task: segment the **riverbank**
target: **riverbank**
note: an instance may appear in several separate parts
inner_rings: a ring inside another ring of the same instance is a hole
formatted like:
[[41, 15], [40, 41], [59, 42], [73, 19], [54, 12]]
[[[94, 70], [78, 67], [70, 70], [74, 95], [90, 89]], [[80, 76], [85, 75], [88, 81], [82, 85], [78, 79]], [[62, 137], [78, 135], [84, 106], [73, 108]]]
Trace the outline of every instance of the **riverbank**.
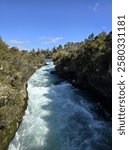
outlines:
[[[51, 73], [54, 74], [56, 74], [63, 78], [65, 80], [66, 80], [75, 87], [80, 89], [84, 94], [89, 95], [91, 102], [96, 103], [98, 104], [96, 108], [92, 109], [106, 120], [112, 121], [112, 102], [111, 85], [111, 79], [104, 79], [100, 77], [94, 77], [96, 78], [89, 77], [91, 80], [88, 81], [88, 79], [85, 81], [72, 79], [61, 74], [60, 72], [55, 71]], [[105, 84], [105, 83], [107, 83], [106, 87]]]
[[38, 55], [35, 53], [30, 53], [26, 51], [20, 51], [16, 48], [9, 48], [7, 44], [1, 39], [0, 40], [0, 150], [7, 150], [9, 144], [13, 138], [22, 120], [22, 118], [26, 109], [27, 105], [28, 98], [27, 87], [27, 82], [29, 78], [35, 71], [38, 68], [45, 64], [45, 59], [43, 55]]
[[93, 37], [93, 35], [88, 38], [90, 39], [85, 40], [80, 48], [74, 49], [69, 46], [69, 48], [62, 48], [61, 50], [57, 50], [53, 55], [53, 60], [55, 64], [56, 73], [67, 80], [75, 86], [85, 91], [87, 91], [91, 93], [101, 104], [105, 109], [111, 113], [112, 109], [112, 71], [111, 67], [112, 61], [112, 33], [107, 34], [103, 31], [102, 33], [95, 37]]

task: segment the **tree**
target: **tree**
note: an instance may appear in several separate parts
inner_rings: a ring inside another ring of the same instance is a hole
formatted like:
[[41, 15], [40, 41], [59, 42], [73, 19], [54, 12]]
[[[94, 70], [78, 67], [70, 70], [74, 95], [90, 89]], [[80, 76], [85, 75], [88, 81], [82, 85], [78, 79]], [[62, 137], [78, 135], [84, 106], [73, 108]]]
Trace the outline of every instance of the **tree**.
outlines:
[[57, 52], [57, 48], [56, 50], [55, 45], [52, 50], [53, 52]]
[[62, 45], [60, 44], [57, 48], [57, 50], [61, 50], [62, 49]]
[[94, 39], [94, 34], [92, 33], [93, 34], [89, 35], [88, 39], [89, 41], [93, 41]]
[[4, 42], [1, 36], [0, 37], [0, 49], [5, 49], [3, 50], [8, 49], [8, 45]]

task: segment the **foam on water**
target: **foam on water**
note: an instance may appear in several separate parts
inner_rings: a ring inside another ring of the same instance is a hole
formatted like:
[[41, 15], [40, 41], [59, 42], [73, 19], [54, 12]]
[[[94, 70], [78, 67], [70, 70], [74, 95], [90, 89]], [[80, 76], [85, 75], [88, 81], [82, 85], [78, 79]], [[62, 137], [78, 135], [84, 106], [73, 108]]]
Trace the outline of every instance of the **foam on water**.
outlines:
[[54, 67], [53, 63], [49, 60], [47, 65], [36, 71], [36, 73], [32, 76], [28, 82], [28, 93], [29, 97], [28, 106], [23, 119], [22, 123], [19, 128], [13, 140], [10, 144], [8, 150], [111, 150], [111, 124], [108, 122], [106, 122], [98, 117], [94, 116], [89, 107], [94, 105], [89, 103], [84, 97], [77, 94], [77, 90], [70, 84], [61, 80], [60, 78], [55, 75], [50, 74]]

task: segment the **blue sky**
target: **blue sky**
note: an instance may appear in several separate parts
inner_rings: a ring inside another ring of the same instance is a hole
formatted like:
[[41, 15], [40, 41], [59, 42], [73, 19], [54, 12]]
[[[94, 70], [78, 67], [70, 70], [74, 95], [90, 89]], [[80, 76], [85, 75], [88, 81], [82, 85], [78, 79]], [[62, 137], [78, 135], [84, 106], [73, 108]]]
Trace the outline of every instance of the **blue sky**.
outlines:
[[60, 44], [64, 44], [67, 42], [77, 41], [81, 41], [85, 39], [89, 34], [93, 33], [96, 35], [103, 31], [110, 32], [112, 29], [112, 0], [0, 0], [0, 34], [4, 40], [11, 46], [16, 46], [21, 49], [44, 48], [42, 49], [51, 48]]

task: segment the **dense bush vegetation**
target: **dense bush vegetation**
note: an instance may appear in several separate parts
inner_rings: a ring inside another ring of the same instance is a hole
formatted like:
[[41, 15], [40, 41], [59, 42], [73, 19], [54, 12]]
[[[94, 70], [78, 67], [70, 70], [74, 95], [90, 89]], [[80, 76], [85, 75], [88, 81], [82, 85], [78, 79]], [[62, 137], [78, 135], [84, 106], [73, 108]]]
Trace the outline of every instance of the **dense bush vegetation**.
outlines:
[[9, 143], [12, 139], [20, 123], [26, 107], [27, 103], [26, 83], [31, 74], [35, 71], [35, 69], [39, 67], [45, 63], [45, 59], [44, 54], [40, 54], [33, 51], [29, 53], [30, 52], [24, 51], [20, 51], [16, 48], [15, 47], [9, 48], [7, 44], [0, 37], [0, 150], [8, 149], [7, 148]]
[[83, 89], [89, 90], [93, 95], [97, 95], [103, 101], [101, 101], [105, 107], [106, 107], [111, 110], [111, 106], [112, 86], [111, 82], [112, 78], [111, 79], [112, 71], [111, 72], [112, 64], [112, 32], [108, 33], [107, 35], [104, 31], [94, 38], [94, 34], [92, 34], [86, 39], [82, 42], [78, 43], [68, 43], [63, 47], [60, 46], [60, 49], [54, 51], [53, 55], [53, 59], [55, 63], [56, 67], [56, 70], [58, 74], [67, 79], [76, 86], [77, 86]]

